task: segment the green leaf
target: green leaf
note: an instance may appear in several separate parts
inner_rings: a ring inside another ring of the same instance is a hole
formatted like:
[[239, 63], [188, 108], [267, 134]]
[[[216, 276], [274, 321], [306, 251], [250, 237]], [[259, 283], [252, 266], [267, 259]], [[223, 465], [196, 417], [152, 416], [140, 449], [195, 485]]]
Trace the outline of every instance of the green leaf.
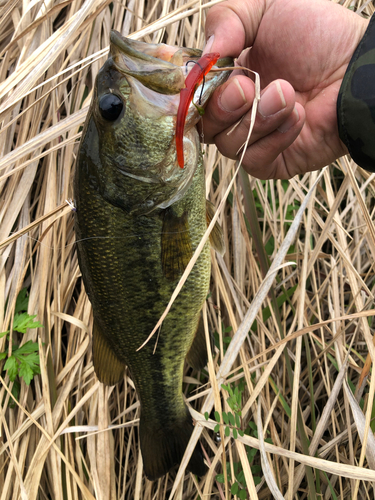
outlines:
[[233, 431], [233, 438], [236, 439], [237, 439], [238, 435], [237, 434], [237, 430], [235, 429], [233, 429], [232, 433]]
[[238, 430], [239, 435], [242, 437], [244, 436], [244, 431], [240, 430]]
[[19, 349], [17, 349], [12, 352], [18, 361], [26, 360], [27, 363], [32, 366], [38, 366], [40, 363], [39, 353], [38, 352], [34, 352], [29, 354], [25, 353], [19, 353]]
[[38, 352], [39, 348], [38, 343], [30, 341], [27, 341], [27, 342], [17, 349], [14, 353], [17, 356], [25, 354], [30, 354], [36, 352]]
[[[236, 473], [236, 478], [239, 483], [243, 485], [246, 485], [246, 482], [243, 470], [241, 469], [237, 475]], [[241, 466], [242, 468], [242, 464], [240, 464]]]
[[235, 412], [235, 407], [236, 403], [230, 398], [228, 398], [227, 401], [228, 405], [231, 409], [231, 410]]
[[[238, 495], [240, 499], [241, 500], [246, 500], [247, 498], [247, 494], [246, 489], [245, 491], [244, 489], [240, 491]], [[255, 479], [254, 477], [254, 483], [255, 481], [256, 477]], [[260, 483], [256, 483], [254, 484], [258, 484]]]
[[238, 489], [239, 491], [239, 486], [237, 482], [236, 482], [232, 484], [231, 489], [231, 494], [233, 495], [237, 495]]
[[26, 312], [22, 313], [20, 313], [14, 316], [13, 326], [13, 330], [14, 330], [21, 333], [26, 333], [27, 329], [30, 328], [36, 328], [43, 327], [43, 325], [33, 319], [37, 316], [35, 315], [30, 315]]
[[241, 422], [239, 414], [236, 414], [235, 416], [236, 426], [240, 428], [241, 426]]
[[[38, 351], [38, 344], [29, 340], [21, 348], [14, 344], [12, 354], [6, 361], [3, 369], [8, 371], [8, 375], [11, 381], [14, 382], [17, 376], [17, 375], [24, 379], [25, 383], [29, 385], [35, 374], [40, 374], [40, 359]], [[0, 359], [4, 359], [7, 355], [7, 351], [0, 354]]]
[[220, 415], [218, 411], [215, 411], [214, 414], [216, 422], [220, 423], [221, 419], [220, 420]]
[[230, 433], [230, 429], [229, 427], [225, 427], [225, 436], [228, 437], [229, 437]]
[[27, 296], [27, 289], [25, 288], [20, 291], [16, 300], [15, 310], [15, 314], [22, 312], [27, 311], [29, 299]]
[[20, 364], [19, 371], [19, 376], [23, 378], [26, 384], [29, 385], [34, 376], [34, 373], [32, 369], [28, 363], [27, 364], [26, 359], [25, 357]]
[[204, 416], [207, 421], [209, 419], [209, 415], [208, 412], [205, 412]]
[[252, 465], [251, 468], [252, 473], [254, 474], [261, 473], [262, 470], [260, 465]]
[[332, 496], [334, 500], [338, 500], [338, 499], [332, 486], [331, 482], [330, 482], [327, 474], [323, 471], [323, 473], [326, 478], [328, 482], [329, 487], [331, 491]]
[[232, 482], [231, 469], [230, 464], [228, 461], [226, 465], [227, 467], [227, 478], [228, 482]]
[[9, 335], [9, 330], [6, 331], [1, 333], [0, 334], [0, 338], [1, 338], [7, 335], [8, 333]]
[[228, 392], [231, 397], [233, 396], [233, 391], [231, 387], [229, 386], [231, 385], [225, 385], [223, 383], [221, 387]]
[[[17, 401], [19, 400], [20, 388], [21, 387], [20, 384], [17, 379], [13, 382], [13, 386], [11, 392], [14, 397]], [[14, 400], [10, 399], [9, 400], [9, 407], [12, 408], [16, 407], [16, 404]]]
[[253, 448], [251, 448], [248, 452], [247, 454], [249, 462], [251, 463], [257, 453], [257, 449]]
[[291, 409], [284, 398], [279, 390], [279, 389], [274, 381], [270, 375], [269, 380], [269, 381], [275, 393], [276, 394], [277, 394], [282, 405], [284, 410], [290, 419], [291, 417]]
[[233, 426], [235, 426], [235, 419], [234, 415], [230, 412], [228, 412], [228, 416], [230, 424]]
[[18, 364], [14, 355], [11, 355], [7, 360], [4, 366], [4, 370], [7, 370], [10, 381], [14, 381], [17, 375], [18, 371]]
[[225, 482], [224, 475], [222, 474], [218, 474], [216, 477], [216, 481], [223, 484]]
[[222, 415], [224, 423], [228, 425], [229, 423], [228, 414], [226, 412], [222, 412]]
[[214, 432], [218, 433], [219, 431], [220, 433], [220, 424], [216, 424], [216, 426], [214, 428]]
[[250, 421], [248, 424], [250, 428], [254, 431], [257, 431], [257, 425], [254, 423], [256, 422]]

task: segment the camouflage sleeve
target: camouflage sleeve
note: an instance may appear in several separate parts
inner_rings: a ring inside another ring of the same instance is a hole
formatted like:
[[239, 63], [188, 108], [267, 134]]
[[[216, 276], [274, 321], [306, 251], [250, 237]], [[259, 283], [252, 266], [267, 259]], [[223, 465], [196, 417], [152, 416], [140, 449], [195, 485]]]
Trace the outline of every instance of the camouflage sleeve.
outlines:
[[337, 104], [337, 114], [340, 138], [346, 145], [350, 154], [356, 163], [371, 172], [375, 172], [375, 14], [371, 19], [368, 27], [348, 66], [339, 93]]

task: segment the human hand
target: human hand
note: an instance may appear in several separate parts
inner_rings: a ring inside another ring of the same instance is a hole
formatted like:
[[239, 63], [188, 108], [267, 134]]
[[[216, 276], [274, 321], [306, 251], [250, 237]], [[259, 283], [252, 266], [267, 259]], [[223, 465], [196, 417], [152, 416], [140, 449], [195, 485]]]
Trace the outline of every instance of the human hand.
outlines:
[[[337, 96], [348, 64], [368, 25], [368, 21], [345, 8], [326, 0], [231, 0], [210, 8], [207, 16], [206, 29], [207, 44], [204, 52], [219, 52], [222, 57], [228, 56], [237, 57], [246, 47], [253, 47], [241, 55], [237, 63], [259, 73], [261, 81], [261, 95], [254, 129], [242, 165], [251, 175], [263, 179], [274, 178], [285, 179], [321, 168], [348, 152], [339, 138], [336, 111]], [[245, 141], [249, 130], [251, 109], [254, 97], [254, 85], [251, 79], [243, 74], [238, 74], [216, 90], [209, 102], [204, 116], [203, 127], [205, 142], [214, 142], [222, 154], [234, 159], [238, 150]], [[242, 116], [242, 121], [228, 137], [228, 132]]]

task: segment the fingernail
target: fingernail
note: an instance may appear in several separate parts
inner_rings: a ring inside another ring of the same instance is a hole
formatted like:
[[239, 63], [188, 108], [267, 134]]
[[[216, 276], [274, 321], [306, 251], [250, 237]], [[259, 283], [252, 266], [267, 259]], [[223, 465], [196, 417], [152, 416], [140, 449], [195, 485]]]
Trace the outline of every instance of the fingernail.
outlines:
[[265, 91], [262, 95], [258, 107], [258, 111], [262, 116], [267, 117], [276, 113], [280, 111], [286, 107], [286, 102], [279, 82], [275, 80]]
[[291, 129], [298, 121], [299, 119], [299, 114], [296, 108], [294, 108], [292, 113], [291, 114], [286, 120], [277, 130], [282, 133], [284, 133]]
[[214, 35], [211, 35], [208, 39], [204, 48], [203, 51], [202, 55], [209, 53], [213, 45], [214, 39]]
[[243, 105], [247, 103], [245, 95], [241, 86], [237, 78], [234, 78], [230, 80], [220, 96], [220, 103], [223, 109], [226, 111], [232, 112], [240, 109]]

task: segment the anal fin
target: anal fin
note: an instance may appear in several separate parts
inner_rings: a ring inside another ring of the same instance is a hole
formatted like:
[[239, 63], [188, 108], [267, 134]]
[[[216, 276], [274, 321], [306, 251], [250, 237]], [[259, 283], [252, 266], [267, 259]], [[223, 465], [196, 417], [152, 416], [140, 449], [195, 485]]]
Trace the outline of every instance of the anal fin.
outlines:
[[106, 385], [114, 385], [121, 381], [124, 375], [126, 366], [116, 356], [104, 336], [97, 322], [94, 319], [93, 332], [93, 353], [94, 369], [99, 381]]

